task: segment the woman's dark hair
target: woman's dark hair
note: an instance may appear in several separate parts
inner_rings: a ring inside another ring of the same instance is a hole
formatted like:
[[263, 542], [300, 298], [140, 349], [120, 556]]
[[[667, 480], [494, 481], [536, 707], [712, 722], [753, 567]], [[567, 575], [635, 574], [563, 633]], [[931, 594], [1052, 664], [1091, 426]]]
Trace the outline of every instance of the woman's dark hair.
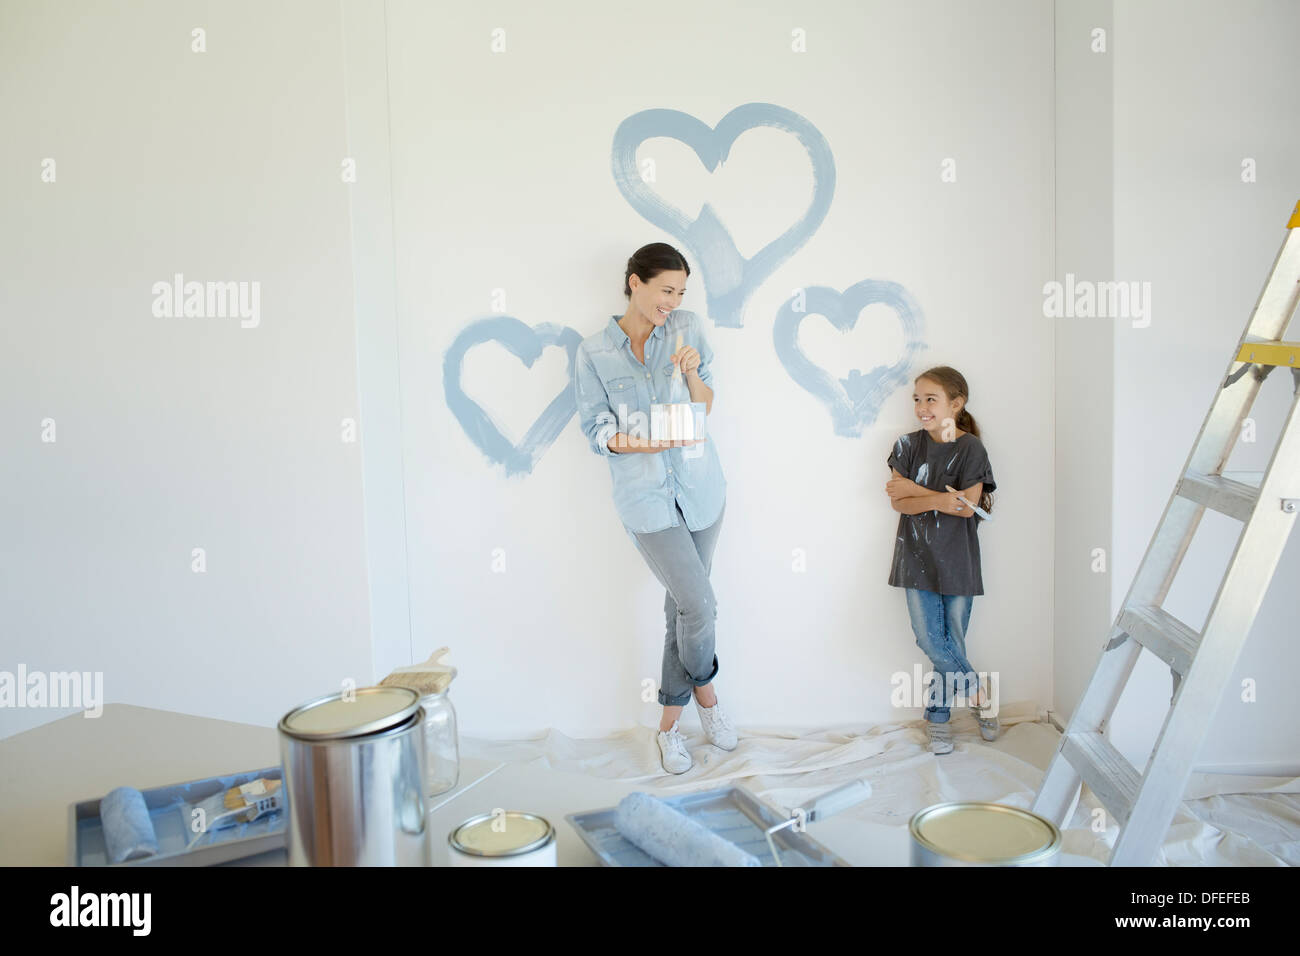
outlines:
[[[925, 379], [935, 382], [945, 393], [950, 403], [960, 396], [963, 400], [962, 407], [956, 418], [956, 427], [970, 433], [976, 437], [980, 437], [979, 427], [967, 408], [969, 400], [969, 389], [965, 378], [960, 372], [950, 366], [937, 366], [927, 370], [916, 377], [915, 382]], [[991, 492], [982, 491], [979, 506], [991, 514], [993, 499]], [[977, 515], [974, 520], [980, 520]]]
[[651, 243], [640, 248], [628, 260], [625, 276], [624, 295], [630, 297], [630, 278], [634, 273], [643, 282], [648, 282], [662, 272], [683, 270], [690, 276], [690, 269], [685, 258], [677, 249], [665, 243]]

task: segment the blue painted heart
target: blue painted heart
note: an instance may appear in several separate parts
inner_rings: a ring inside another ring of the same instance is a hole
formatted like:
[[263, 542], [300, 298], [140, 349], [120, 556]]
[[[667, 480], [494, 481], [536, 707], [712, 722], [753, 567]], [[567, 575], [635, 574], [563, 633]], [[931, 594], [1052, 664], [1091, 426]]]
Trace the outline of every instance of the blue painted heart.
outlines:
[[[885, 399], [899, 387], [906, 385], [915, 356], [926, 344], [921, 340], [923, 319], [920, 309], [904, 287], [894, 282], [868, 279], [851, 286], [842, 293], [827, 287], [811, 287], [784, 303], [777, 314], [773, 330], [774, 345], [779, 358], [793, 380], [823, 403], [830, 411], [835, 435], [857, 437], [864, 426], [874, 422]], [[888, 305], [897, 315], [904, 331], [905, 343], [903, 351], [893, 364], [876, 366], [865, 374], [853, 368], [846, 379], [837, 379], [807, 358], [798, 347], [797, 336], [800, 323], [810, 314], [822, 315], [843, 333], [854, 328], [863, 309], [876, 302]]]
[[[651, 109], [634, 114], [620, 123], [613, 140], [612, 169], [616, 185], [635, 210], [650, 222], [676, 237], [697, 257], [707, 294], [708, 313], [717, 326], [742, 328], [744, 306], [756, 288], [811, 237], [826, 216], [835, 188], [835, 166], [829, 143], [809, 121], [793, 111], [768, 103], [749, 103], [735, 108], [712, 128], [689, 114], [667, 109]], [[690, 221], [680, 210], [661, 199], [637, 173], [636, 151], [641, 143], [653, 137], [675, 138], [690, 146], [710, 173], [725, 161], [738, 135], [759, 127], [772, 127], [795, 135], [812, 160], [814, 182], [813, 199], [802, 217], [748, 260], [741, 257], [731, 236], [710, 204], [705, 203], [698, 218]]]
[[[531, 327], [511, 316], [495, 316], [474, 321], [458, 334], [444, 356], [444, 389], [448, 406], [473, 444], [494, 463], [504, 465], [507, 476], [528, 474], [576, 412], [573, 382], [575, 356], [583, 337], [571, 328], [546, 323]], [[567, 386], [550, 402], [517, 445], [510, 442], [487, 412], [463, 392], [460, 382], [461, 369], [465, 355], [471, 348], [489, 341], [497, 341], [530, 368], [548, 346], [563, 347], [567, 353]]]

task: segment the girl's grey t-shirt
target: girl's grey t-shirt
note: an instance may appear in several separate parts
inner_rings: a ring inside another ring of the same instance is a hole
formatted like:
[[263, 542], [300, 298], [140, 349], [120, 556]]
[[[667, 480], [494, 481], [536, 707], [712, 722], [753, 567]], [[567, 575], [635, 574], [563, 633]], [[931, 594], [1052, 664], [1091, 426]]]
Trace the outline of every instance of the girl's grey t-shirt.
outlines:
[[[934, 510], [914, 515], [900, 514], [889, 582], [891, 586], [926, 590], [949, 595], [983, 595], [977, 527], [982, 519], [975, 516], [964, 518]], [[996, 485], [984, 445], [976, 435], [965, 433], [952, 442], [936, 442], [924, 428], [899, 437], [887, 461], [888, 465], [919, 485], [933, 491], [945, 491], [947, 484], [960, 491], [982, 481], [984, 491], [992, 492]]]

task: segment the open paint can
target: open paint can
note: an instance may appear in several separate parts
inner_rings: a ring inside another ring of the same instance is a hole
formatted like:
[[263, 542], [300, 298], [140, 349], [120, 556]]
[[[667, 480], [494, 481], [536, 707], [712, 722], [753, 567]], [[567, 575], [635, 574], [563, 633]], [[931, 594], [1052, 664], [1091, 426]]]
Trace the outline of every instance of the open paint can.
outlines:
[[558, 866], [555, 830], [547, 820], [534, 814], [515, 811], [479, 814], [462, 823], [448, 836], [450, 866]]
[[429, 866], [431, 853], [426, 822], [424, 713], [417, 693], [401, 687], [373, 687], [316, 698], [289, 712], [279, 723], [284, 789], [288, 798], [287, 845], [290, 865], [329, 866]]
[[1057, 866], [1061, 840], [1060, 831], [1052, 822], [1028, 810], [985, 802], [954, 802], [932, 806], [915, 813], [909, 824], [911, 839], [911, 865], [916, 866]]

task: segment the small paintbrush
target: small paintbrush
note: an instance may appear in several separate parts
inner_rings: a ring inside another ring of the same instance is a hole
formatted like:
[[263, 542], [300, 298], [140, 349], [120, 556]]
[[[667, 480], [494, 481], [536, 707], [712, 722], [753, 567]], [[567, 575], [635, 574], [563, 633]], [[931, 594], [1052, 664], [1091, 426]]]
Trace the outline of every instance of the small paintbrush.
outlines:
[[457, 673], [456, 669], [448, 665], [439, 664], [438, 660], [449, 652], [447, 646], [434, 651], [427, 660], [419, 664], [397, 668], [381, 681], [379, 686], [395, 686], [408, 688], [414, 691], [422, 697], [443, 692], [447, 689]]

